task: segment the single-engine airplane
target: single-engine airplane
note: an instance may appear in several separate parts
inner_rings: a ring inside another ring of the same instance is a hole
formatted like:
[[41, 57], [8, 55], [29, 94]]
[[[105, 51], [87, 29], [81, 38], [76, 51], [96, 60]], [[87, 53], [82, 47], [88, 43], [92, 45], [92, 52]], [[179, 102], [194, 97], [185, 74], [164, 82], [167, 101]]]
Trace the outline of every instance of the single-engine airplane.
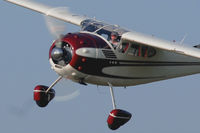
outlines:
[[109, 128], [115, 130], [130, 120], [132, 115], [128, 112], [124, 110], [116, 108], [115, 100], [113, 90], [113, 86], [123, 87], [132, 86], [163, 80], [199, 73], [200, 73], [200, 44], [193, 47], [186, 46], [179, 43], [167, 41], [154, 37], [121, 28], [120, 26], [108, 24], [104, 22], [84, 16], [77, 15], [69, 12], [61, 12], [55, 8], [46, 5], [31, 1], [23, 0], [4, 0], [6, 1], [32, 10], [57, 19], [69, 23], [79, 26], [81, 30], [77, 32], [60, 36], [57, 40], [54, 41], [49, 51], [49, 61], [53, 69], [59, 76], [57, 80], [50, 85], [50, 87], [42, 85], [36, 86], [34, 90], [34, 99], [39, 107], [46, 107], [50, 101], [55, 97], [55, 91], [51, 88], [63, 78], [69, 79], [83, 85], [92, 84], [105, 86], [109, 86], [112, 100], [113, 108], [108, 117], [107, 122]]

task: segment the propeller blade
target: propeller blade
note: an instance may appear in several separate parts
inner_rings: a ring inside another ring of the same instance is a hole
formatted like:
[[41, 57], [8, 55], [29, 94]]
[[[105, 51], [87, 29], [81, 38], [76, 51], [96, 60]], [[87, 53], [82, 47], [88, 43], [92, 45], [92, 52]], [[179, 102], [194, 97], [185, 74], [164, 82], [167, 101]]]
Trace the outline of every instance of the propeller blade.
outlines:
[[[66, 34], [66, 23], [60, 20], [53, 18], [49, 16], [44, 16], [47, 27], [49, 31], [52, 35], [55, 38], [53, 39], [57, 39], [60, 38], [65, 32]], [[70, 11], [68, 9], [67, 7], [56, 7], [58, 8], [53, 8], [48, 12], [56, 12], [60, 14], [63, 14]]]
[[61, 96], [57, 96], [55, 97], [55, 101], [58, 102], [69, 101], [75, 98], [80, 95], [80, 91], [79, 90], [75, 90], [77, 91], [70, 93], [72, 94], [68, 94]]
[[69, 101], [79, 96], [80, 94], [80, 90], [78, 89], [80, 86], [79, 84], [72, 82], [63, 78], [55, 87], [56, 93], [54, 100], [57, 102], [61, 102], [65, 101], [63, 102]]

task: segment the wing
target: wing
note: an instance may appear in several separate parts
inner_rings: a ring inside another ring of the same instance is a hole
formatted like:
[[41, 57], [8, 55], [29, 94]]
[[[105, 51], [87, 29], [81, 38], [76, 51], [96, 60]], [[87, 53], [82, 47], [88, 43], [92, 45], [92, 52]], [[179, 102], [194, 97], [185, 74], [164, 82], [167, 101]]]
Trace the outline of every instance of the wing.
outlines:
[[[122, 41], [124, 41], [133, 42], [157, 48], [162, 50], [166, 50], [172, 52], [185, 55], [188, 56], [197, 57], [195, 58], [200, 58], [200, 49], [199, 49], [192, 47], [188, 47], [184, 45], [179, 45], [176, 43], [171, 42], [159, 39], [158, 38], [146, 35], [132, 31], [131, 32], [127, 31], [126, 32], [122, 32], [121, 37]], [[97, 22], [98, 21], [94, 20], [88, 22], [86, 21], [90, 19], [86, 17], [74, 14], [73, 14], [69, 12], [60, 12], [54, 8], [38, 3], [28, 0], [5, 0], [5, 1], [24, 7], [38, 12], [55, 18], [78, 26], [81, 26], [82, 22], [84, 22], [85, 21], [88, 25], [89, 23], [93, 24], [93, 21]], [[102, 24], [97, 23], [97, 25], [105, 25], [107, 24]], [[113, 27], [117, 28], [114, 26], [113, 26]]]
[[5, 0], [5, 1], [21, 6], [38, 12], [44, 14], [48, 16], [50, 16], [63, 21], [79, 26], [80, 26], [82, 21], [87, 19], [87, 17], [82, 16], [70, 13], [71, 12], [60, 12], [57, 10], [53, 10], [56, 9], [49, 6], [44, 5], [40, 3], [38, 3], [28, 0]]
[[137, 43], [149, 46], [163, 50], [165, 50], [176, 53], [188, 56], [197, 57], [195, 58], [200, 58], [200, 49], [192, 47], [190, 47], [180, 44], [168, 41], [162, 40], [152, 36], [150, 36], [135, 32], [131, 31], [133, 32], [128, 32], [123, 34], [122, 36], [122, 40], [125, 41], [131, 42], [133, 43]]

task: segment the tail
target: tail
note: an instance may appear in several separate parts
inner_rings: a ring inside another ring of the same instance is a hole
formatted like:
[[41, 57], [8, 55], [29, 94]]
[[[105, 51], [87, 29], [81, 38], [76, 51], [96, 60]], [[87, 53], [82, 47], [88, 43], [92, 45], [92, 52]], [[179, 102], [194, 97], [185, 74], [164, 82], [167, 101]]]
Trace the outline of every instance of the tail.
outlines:
[[200, 49], [200, 44], [193, 46], [194, 47]]

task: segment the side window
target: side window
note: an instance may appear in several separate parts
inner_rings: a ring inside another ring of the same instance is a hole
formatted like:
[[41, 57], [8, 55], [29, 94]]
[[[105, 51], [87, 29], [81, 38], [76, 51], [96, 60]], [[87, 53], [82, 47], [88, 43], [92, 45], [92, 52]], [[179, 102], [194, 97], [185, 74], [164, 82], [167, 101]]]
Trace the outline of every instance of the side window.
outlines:
[[122, 45], [121, 43], [117, 49], [119, 52], [124, 53], [128, 50], [129, 44], [130, 43], [122, 43]]
[[156, 50], [154, 48], [150, 47], [149, 46], [148, 53], [148, 57], [151, 57], [155, 55], [156, 54]]
[[156, 50], [154, 48], [147, 46], [139, 44], [133, 43], [135, 44], [131, 43], [129, 47], [130, 47], [128, 50], [128, 54], [130, 55], [142, 57], [151, 57], [155, 55], [156, 54]]
[[129, 55], [138, 56], [140, 56], [140, 46], [136, 44], [131, 44], [128, 52]]
[[141, 56], [143, 57], [147, 57], [148, 55], [148, 53], [149, 47], [145, 46], [142, 47]]

